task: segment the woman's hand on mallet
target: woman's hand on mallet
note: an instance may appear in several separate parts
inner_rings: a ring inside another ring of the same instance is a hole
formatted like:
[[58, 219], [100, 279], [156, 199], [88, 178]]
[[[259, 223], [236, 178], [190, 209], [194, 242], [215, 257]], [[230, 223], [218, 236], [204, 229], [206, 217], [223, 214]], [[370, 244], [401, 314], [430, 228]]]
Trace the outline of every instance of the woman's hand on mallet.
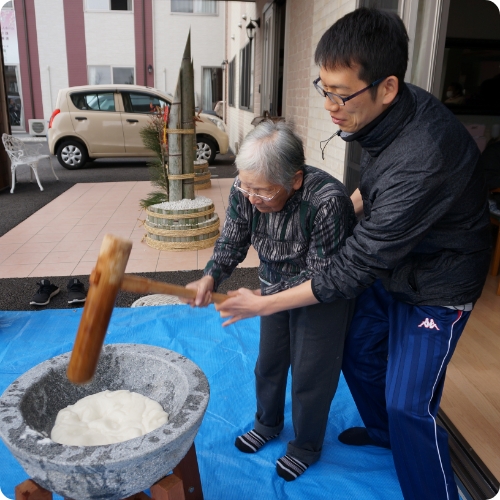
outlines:
[[281, 292], [272, 295], [260, 296], [260, 291], [256, 290], [252, 291], [244, 288], [228, 293], [229, 299], [215, 306], [222, 318], [231, 318], [227, 321], [221, 326], [226, 326], [240, 320], [256, 316], [266, 316], [281, 311], [315, 304], [319, 303], [312, 292], [311, 281], [307, 281], [297, 286]]
[[205, 276], [200, 279], [196, 281], [190, 283], [185, 287], [196, 291], [197, 293], [195, 299], [180, 299], [193, 307], [205, 307], [209, 305], [212, 301], [212, 294], [214, 286], [214, 279], [210, 276]]
[[237, 290], [228, 292], [229, 298], [223, 302], [215, 305], [216, 309], [220, 314], [222, 318], [231, 318], [224, 322], [222, 326], [227, 326], [240, 320], [250, 318], [256, 316], [263, 316], [267, 315], [265, 307], [271, 297], [261, 296], [260, 290], [252, 290], [241, 288]]

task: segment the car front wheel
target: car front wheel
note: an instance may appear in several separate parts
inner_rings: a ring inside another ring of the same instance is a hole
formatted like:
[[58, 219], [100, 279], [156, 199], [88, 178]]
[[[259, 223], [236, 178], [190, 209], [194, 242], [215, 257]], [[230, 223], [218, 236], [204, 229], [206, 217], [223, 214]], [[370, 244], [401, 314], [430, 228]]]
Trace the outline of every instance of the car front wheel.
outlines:
[[216, 155], [216, 149], [217, 147], [215, 143], [212, 139], [205, 137], [197, 137], [197, 160], [206, 160], [210, 166], [213, 162]]
[[57, 150], [57, 157], [60, 164], [65, 168], [71, 170], [82, 168], [88, 162], [88, 154], [84, 145], [76, 140], [69, 140], [61, 143]]

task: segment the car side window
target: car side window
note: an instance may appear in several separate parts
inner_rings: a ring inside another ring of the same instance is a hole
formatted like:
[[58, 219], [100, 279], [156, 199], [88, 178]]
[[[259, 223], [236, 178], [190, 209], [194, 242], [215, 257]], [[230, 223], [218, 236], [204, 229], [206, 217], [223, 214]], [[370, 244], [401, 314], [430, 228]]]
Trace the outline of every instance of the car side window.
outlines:
[[110, 92], [97, 93], [76, 93], [71, 95], [71, 99], [74, 105], [79, 109], [84, 110], [107, 111], [115, 111], [114, 93]]
[[124, 107], [125, 111], [129, 113], [153, 113], [158, 108], [170, 105], [164, 100], [152, 94], [129, 92], [122, 92]]

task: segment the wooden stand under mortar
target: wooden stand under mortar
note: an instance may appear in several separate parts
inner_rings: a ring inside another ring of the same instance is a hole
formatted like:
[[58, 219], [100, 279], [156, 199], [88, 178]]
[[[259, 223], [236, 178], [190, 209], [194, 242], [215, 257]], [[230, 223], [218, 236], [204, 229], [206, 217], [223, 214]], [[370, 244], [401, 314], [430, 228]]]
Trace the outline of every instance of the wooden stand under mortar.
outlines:
[[[195, 298], [196, 291], [180, 286], [155, 281], [137, 276], [125, 275], [124, 273], [132, 245], [130, 241], [125, 240], [109, 235], [105, 235], [96, 265], [91, 277], [91, 282], [67, 372], [68, 379], [73, 383], [82, 384], [90, 382], [94, 375], [116, 298], [119, 289], [137, 293], [164, 293], [186, 298]], [[203, 496], [195, 448], [193, 444], [187, 454], [174, 469], [173, 473], [151, 487], [151, 491], [155, 500], [202, 500]], [[16, 500], [52, 500], [52, 494], [32, 482], [23, 483], [16, 488]], [[213, 302], [220, 303], [227, 299], [227, 295], [212, 293]], [[127, 499], [145, 500], [149, 497], [142, 492]]]
[[[187, 454], [174, 469], [172, 474], [165, 477], [150, 487], [153, 500], [203, 500], [203, 495], [195, 447], [194, 442]], [[51, 492], [43, 488], [33, 481], [29, 479], [16, 486], [15, 491], [15, 500], [52, 500], [53, 496]], [[142, 491], [123, 500], [151, 500], [149, 496]]]

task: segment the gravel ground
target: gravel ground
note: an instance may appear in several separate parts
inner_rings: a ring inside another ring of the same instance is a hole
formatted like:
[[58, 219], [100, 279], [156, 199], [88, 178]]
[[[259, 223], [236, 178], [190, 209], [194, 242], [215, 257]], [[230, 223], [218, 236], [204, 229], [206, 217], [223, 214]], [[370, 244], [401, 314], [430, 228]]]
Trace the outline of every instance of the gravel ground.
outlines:
[[[107, 182], [146, 181], [150, 179], [146, 163], [143, 159], [121, 159], [99, 160], [88, 164], [84, 169], [71, 171], [60, 166], [56, 158], [52, 156], [52, 164], [59, 180], [55, 179], [50, 169], [48, 159], [39, 162], [39, 176], [45, 191], [40, 191], [36, 182], [30, 183], [30, 175], [27, 167], [20, 167], [17, 172], [17, 181], [14, 194], [10, 194], [9, 190], [0, 191], [0, 236], [4, 234], [64, 192], [76, 183], [87, 182]], [[61, 291], [47, 306], [30, 306], [30, 301], [38, 289], [37, 283], [42, 278], [10, 278], [0, 279], [0, 310], [9, 311], [52, 309], [68, 309], [66, 286], [71, 276], [46, 277], [50, 281], [60, 287]], [[230, 278], [221, 287], [219, 291], [223, 293], [240, 287], [259, 288], [257, 268], [237, 269]], [[152, 279], [180, 285], [184, 285], [202, 276], [201, 270], [149, 273], [138, 273], [136, 274]], [[211, 169], [213, 178], [229, 178], [235, 176], [234, 155], [230, 153], [226, 155], [218, 155]], [[116, 303], [116, 307], [129, 307], [140, 295], [123, 292], [119, 292]], [[88, 290], [88, 276], [72, 276], [80, 279]], [[48, 154], [48, 148], [44, 142], [43, 144]]]
[[[35, 179], [30, 183], [30, 169], [26, 166], [18, 167], [16, 172], [17, 180], [14, 195], [7, 189], [0, 191], [0, 237], [77, 183], [87, 183], [133, 181], [146, 181], [151, 180], [145, 159], [101, 159], [88, 163], [83, 169], [75, 170], [67, 170], [60, 165], [56, 157], [52, 156], [52, 164], [59, 181], [56, 180], [51, 170], [47, 159], [40, 161], [38, 171], [44, 191], [40, 191]], [[213, 178], [230, 178], [235, 176], [234, 156], [231, 152], [225, 155], [217, 155], [214, 163], [210, 168]], [[49, 154], [47, 143], [42, 141], [44, 154]]]

